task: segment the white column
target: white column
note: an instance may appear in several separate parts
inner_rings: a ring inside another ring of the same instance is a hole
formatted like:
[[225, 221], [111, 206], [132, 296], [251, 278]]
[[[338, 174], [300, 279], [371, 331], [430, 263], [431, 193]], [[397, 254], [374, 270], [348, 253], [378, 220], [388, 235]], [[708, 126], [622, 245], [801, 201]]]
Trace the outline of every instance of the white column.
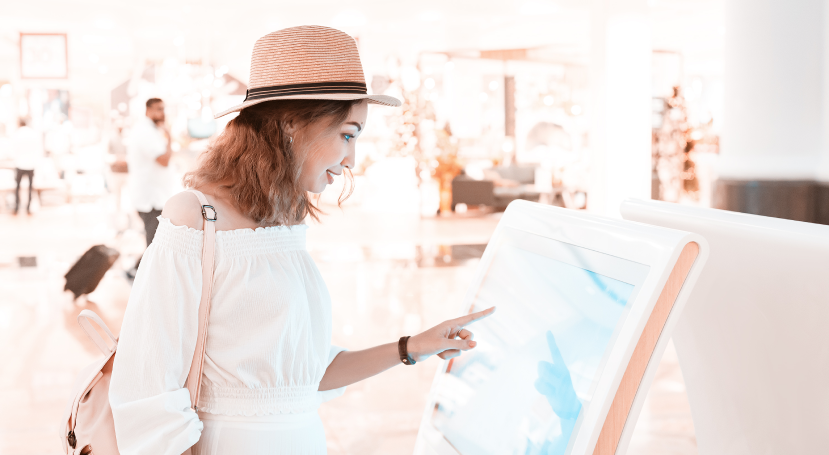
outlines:
[[592, 5], [591, 58], [591, 105], [593, 122], [590, 140], [591, 162], [591, 183], [588, 195], [588, 208], [594, 212], [619, 218], [619, 205], [627, 197], [651, 198], [651, 29], [646, 0], [595, 0]]
[[822, 33], [822, 71], [821, 80], [824, 85], [822, 100], [823, 111], [821, 120], [823, 131], [819, 160], [816, 175], [817, 180], [824, 182], [829, 182], [829, 128], [826, 123], [829, 122], [829, 84], [829, 55], [829, 7], [824, 2], [823, 6], [822, 23], [823, 28]]
[[718, 174], [721, 179], [748, 180], [810, 180], [816, 178], [818, 166], [826, 143], [823, 136], [826, 105], [824, 60], [826, 19], [824, 0], [725, 0], [724, 118]]

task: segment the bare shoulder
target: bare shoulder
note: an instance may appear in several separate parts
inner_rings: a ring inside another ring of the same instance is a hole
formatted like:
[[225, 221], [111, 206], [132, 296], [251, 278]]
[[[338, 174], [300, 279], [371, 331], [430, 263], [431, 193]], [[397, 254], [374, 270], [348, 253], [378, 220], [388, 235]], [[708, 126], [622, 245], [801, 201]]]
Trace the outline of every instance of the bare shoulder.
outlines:
[[187, 191], [183, 191], [170, 198], [165, 204], [161, 216], [168, 219], [174, 226], [185, 226], [202, 231], [203, 226], [201, 208], [201, 206], [195, 194]]

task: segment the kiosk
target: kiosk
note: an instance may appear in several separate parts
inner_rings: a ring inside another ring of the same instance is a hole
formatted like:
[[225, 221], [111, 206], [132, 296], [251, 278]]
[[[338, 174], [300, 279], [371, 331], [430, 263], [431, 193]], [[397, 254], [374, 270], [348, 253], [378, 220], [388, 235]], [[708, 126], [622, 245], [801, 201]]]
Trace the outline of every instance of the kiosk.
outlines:
[[624, 453], [647, 390], [678, 316], [708, 254], [706, 241], [697, 234], [602, 217], [524, 201], [511, 202], [489, 243], [462, 306], [463, 314], [496, 305], [497, 313], [470, 326], [478, 342], [477, 348], [445, 363], [436, 374], [416, 444], [415, 455], [469, 455], [502, 454], [538, 455]]
[[710, 243], [711, 252], [705, 268], [689, 297], [685, 311], [674, 332], [674, 341], [686, 386], [700, 455], [829, 454], [829, 226], [653, 201], [627, 200], [620, 207], [624, 218], [670, 228], [687, 230], [704, 236]]

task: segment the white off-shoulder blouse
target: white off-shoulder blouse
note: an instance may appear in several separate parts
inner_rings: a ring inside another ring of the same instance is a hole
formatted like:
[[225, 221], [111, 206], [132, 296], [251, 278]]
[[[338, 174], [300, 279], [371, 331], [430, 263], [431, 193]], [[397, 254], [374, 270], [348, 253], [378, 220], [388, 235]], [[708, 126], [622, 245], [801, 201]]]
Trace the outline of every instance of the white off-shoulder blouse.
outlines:
[[[199, 408], [200, 412], [229, 416], [258, 416], [315, 411], [320, 403], [342, 394], [345, 388], [318, 393], [320, 382], [329, 364], [342, 349], [331, 345], [332, 322], [330, 297], [322, 278], [305, 247], [306, 224], [290, 227], [273, 227], [217, 232], [214, 281]], [[202, 285], [201, 262], [203, 231], [171, 224], [167, 219], [159, 218], [160, 223], [153, 242], [145, 252], [133, 286], [124, 318], [109, 392], [120, 453], [139, 454], [180, 454], [199, 440], [203, 425], [196, 413], [190, 409], [190, 395], [184, 385], [195, 348], [199, 304]]]

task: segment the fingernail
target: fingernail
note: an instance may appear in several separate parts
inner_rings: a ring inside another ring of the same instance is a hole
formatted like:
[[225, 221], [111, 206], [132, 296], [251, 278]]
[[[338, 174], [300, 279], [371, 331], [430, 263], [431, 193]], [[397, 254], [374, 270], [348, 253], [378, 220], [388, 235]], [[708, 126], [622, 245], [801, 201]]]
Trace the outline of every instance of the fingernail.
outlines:
[[469, 344], [469, 346], [474, 348], [477, 344], [475, 341], [470, 341]]

